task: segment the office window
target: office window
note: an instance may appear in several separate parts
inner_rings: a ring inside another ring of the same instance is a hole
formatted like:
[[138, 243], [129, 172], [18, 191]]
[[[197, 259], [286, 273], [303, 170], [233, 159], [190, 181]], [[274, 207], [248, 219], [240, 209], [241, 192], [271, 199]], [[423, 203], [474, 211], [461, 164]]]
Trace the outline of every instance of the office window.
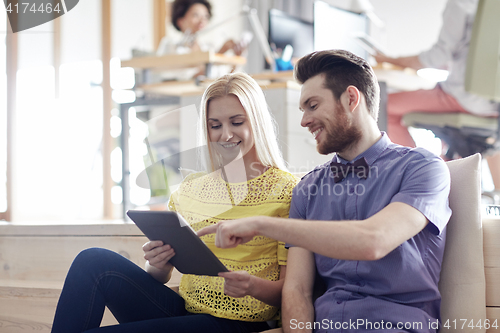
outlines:
[[7, 157], [7, 106], [6, 102], [7, 98], [6, 63], [6, 31], [7, 19], [4, 5], [0, 7], [0, 213], [7, 211], [7, 181], [6, 177]]
[[[51, 222], [70, 223], [80, 220], [102, 219], [103, 202], [102, 179], [102, 114], [103, 96], [100, 84], [102, 80], [101, 45], [101, 35], [100, 28], [101, 12], [100, 1], [96, 0], [79, 1], [76, 8], [61, 17], [61, 58], [62, 64], [59, 69], [59, 97], [55, 91], [56, 70], [53, 66], [53, 26], [50, 22], [28, 31], [19, 33], [19, 68], [17, 76], [17, 107], [16, 138], [14, 147], [16, 151], [14, 207], [13, 214], [15, 221]], [[43, 40], [42, 44], [33, 39], [33, 34], [39, 40]]]
[[19, 221], [37, 221], [50, 220], [70, 222], [75, 219], [100, 218], [102, 209], [102, 163], [101, 152], [102, 120], [102, 88], [91, 85], [93, 77], [102, 69], [99, 61], [74, 63], [61, 66], [61, 87], [60, 98], [55, 99], [54, 70], [53, 66], [42, 66], [18, 70], [17, 139], [15, 147], [18, 153], [16, 163], [15, 219]]

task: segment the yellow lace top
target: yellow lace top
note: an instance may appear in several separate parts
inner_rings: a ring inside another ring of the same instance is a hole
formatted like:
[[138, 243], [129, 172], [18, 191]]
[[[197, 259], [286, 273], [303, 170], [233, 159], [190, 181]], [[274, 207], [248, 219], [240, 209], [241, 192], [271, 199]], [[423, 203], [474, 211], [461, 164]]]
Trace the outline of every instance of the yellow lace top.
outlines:
[[[179, 212], [195, 230], [220, 221], [259, 215], [282, 217], [288, 217], [293, 188], [299, 179], [289, 173], [276, 168], [270, 168], [260, 176], [243, 183], [227, 183], [215, 173], [211, 174], [198, 173], [188, 176], [170, 197], [169, 209]], [[277, 318], [278, 308], [266, 304], [250, 296], [234, 298], [224, 294], [224, 279], [219, 277], [182, 275], [179, 291], [186, 303], [186, 309], [193, 313], [205, 313], [218, 317], [236, 320], [255, 322], [271, 320]], [[286, 265], [287, 252], [283, 243], [266, 237], [256, 237], [251, 241], [231, 249], [221, 249], [214, 246], [215, 234], [201, 237], [206, 244], [230, 271], [244, 270], [255, 276], [273, 281], [279, 280], [280, 265]]]

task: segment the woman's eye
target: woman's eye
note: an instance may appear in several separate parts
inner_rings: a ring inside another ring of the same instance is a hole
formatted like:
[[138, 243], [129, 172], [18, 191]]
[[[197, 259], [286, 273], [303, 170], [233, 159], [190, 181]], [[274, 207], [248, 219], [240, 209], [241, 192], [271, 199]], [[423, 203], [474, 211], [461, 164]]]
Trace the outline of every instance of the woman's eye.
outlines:
[[313, 111], [314, 110], [316, 109], [318, 104], [313, 104], [315, 105], [311, 105], [310, 107]]
[[211, 129], [217, 129], [221, 127], [221, 125], [213, 125], [212, 124]]
[[238, 123], [233, 123], [234, 126], [239, 126], [243, 124], [243, 122], [236, 122]]

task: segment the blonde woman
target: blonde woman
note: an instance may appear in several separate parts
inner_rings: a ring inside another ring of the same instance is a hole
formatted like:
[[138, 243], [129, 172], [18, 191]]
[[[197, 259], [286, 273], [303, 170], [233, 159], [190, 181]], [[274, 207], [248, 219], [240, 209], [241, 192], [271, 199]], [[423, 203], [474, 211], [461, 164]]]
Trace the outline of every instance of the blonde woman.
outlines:
[[[267, 321], [278, 318], [278, 310], [281, 300], [281, 291], [286, 270], [286, 251], [284, 244], [266, 237], [257, 237], [251, 242], [230, 250], [215, 248], [213, 234], [202, 238], [229, 270], [218, 277], [187, 275], [182, 277], [178, 295], [166, 286], [173, 268], [169, 261], [175, 254], [175, 249], [159, 241], [150, 241], [143, 246], [146, 260], [146, 272], [120, 255], [104, 249], [88, 249], [79, 254], [70, 268], [57, 309], [52, 332], [257, 332], [269, 329]], [[210, 85], [203, 95], [200, 113], [200, 141], [209, 148], [204, 156], [207, 172], [189, 175], [172, 195], [169, 202], [169, 209], [177, 211], [197, 230], [220, 221], [258, 215], [288, 217], [292, 191], [298, 180], [288, 172], [278, 147], [274, 122], [267, 106], [262, 90], [252, 78], [242, 73], [235, 73], [220, 78]], [[114, 326], [98, 328], [106, 305], [121, 324]]]

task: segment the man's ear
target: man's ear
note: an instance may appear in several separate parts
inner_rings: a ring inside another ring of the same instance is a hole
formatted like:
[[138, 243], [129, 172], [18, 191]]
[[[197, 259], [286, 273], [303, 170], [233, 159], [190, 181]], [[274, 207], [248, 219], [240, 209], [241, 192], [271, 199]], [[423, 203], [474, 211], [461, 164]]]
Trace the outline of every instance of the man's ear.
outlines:
[[359, 90], [354, 86], [350, 85], [351, 86], [348, 86], [345, 92], [344, 91], [345, 96], [348, 107], [351, 112], [355, 110], [357, 108], [361, 101], [361, 94]]

